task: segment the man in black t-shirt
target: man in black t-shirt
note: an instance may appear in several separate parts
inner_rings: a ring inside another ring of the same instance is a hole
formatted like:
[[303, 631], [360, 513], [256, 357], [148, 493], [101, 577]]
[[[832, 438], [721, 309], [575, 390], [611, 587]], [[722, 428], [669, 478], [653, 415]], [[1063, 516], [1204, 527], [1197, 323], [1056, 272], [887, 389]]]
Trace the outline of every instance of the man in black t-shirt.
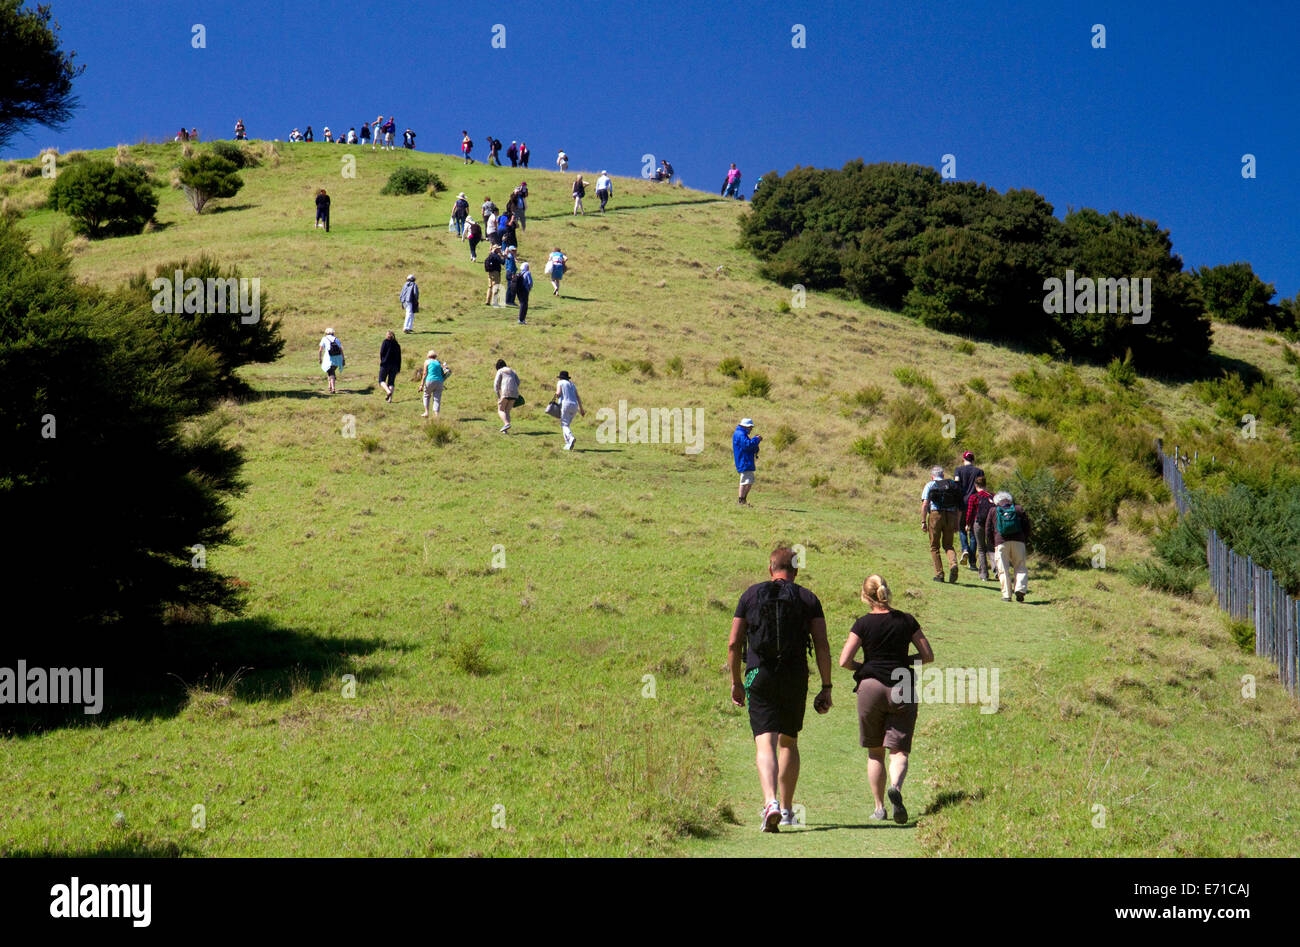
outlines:
[[815, 653], [822, 686], [814, 701], [814, 709], [823, 715], [831, 708], [831, 662], [824, 614], [820, 601], [811, 591], [796, 584], [795, 554], [791, 548], [779, 548], [771, 552], [769, 566], [770, 581], [752, 585], [741, 596], [733, 618], [728, 647], [733, 703], [744, 707], [748, 699], [751, 728], [756, 744], [756, 760], [764, 802], [761, 831], [778, 833], [780, 825], [795, 825], [792, 809], [800, 762], [797, 739], [803, 724], [809, 675], [806, 653], [810, 641]]
[[970, 497], [976, 490], [975, 479], [984, 475], [984, 471], [975, 465], [975, 454], [967, 450], [963, 455], [963, 463], [956, 468], [954, 477], [960, 484], [963, 492], [961, 509], [963, 513], [962, 521], [960, 525], [961, 563], [974, 568], [973, 558], [975, 554], [976, 546], [974, 534], [974, 524], [966, 521], [965, 512]]

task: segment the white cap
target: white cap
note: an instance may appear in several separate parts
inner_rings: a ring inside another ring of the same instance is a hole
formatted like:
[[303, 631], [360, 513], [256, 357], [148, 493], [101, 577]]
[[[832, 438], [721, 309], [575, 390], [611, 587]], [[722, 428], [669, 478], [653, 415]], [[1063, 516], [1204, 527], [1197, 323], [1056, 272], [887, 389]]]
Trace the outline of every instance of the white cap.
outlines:
[[753, 420], [749, 418], [742, 418], [740, 422], [739, 421], [739, 426], [745, 428], [752, 428], [754, 424]]

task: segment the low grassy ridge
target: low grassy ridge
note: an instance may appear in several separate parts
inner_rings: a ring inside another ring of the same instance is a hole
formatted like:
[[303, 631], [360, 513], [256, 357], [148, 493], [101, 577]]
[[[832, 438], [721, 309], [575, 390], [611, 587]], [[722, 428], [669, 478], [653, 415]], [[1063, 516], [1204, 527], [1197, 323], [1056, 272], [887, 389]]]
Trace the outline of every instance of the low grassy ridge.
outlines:
[[[1238, 651], [1206, 597], [1180, 600], [1136, 588], [1122, 570], [1146, 557], [1150, 504], [1132, 504], [1095, 538], [1107, 545], [1108, 569], [1051, 568], [1032, 560], [1029, 603], [1008, 605], [964, 569], [958, 586], [933, 584], [917, 510], [925, 472], [907, 464], [885, 474], [853, 444], [886, 428], [889, 404], [903, 395], [940, 409], [981, 398], [995, 453], [982, 461], [995, 486], [1019, 461], [997, 451], [1037, 425], [1014, 414], [1012, 376], [1043, 364], [1031, 356], [933, 334], [896, 315], [813, 293], [806, 308], [780, 312], [790, 294], [756, 278], [756, 265], [734, 248], [739, 203], [651, 182], [617, 179], [610, 214], [572, 218], [568, 174], [462, 165], [459, 159], [401, 151], [384, 153], [320, 144], [279, 147], [218, 212], [195, 216], [179, 191], [165, 190], [153, 233], [73, 246], [79, 276], [105, 285], [202, 250], [259, 278], [289, 342], [284, 359], [244, 373], [259, 396], [217, 408], [247, 455], [247, 492], [234, 503], [238, 546], [208, 551], [208, 565], [250, 584], [246, 618], [179, 630], [193, 643], [147, 713], [113, 695], [101, 719], [50, 730], [10, 732], [0, 744], [0, 853], [18, 854], [373, 855], [870, 854], [1297, 854], [1300, 748], [1296, 708], [1270, 680], [1268, 665]], [[879, 570], [927, 631], [942, 665], [1000, 668], [999, 713], [968, 705], [924, 705], [908, 784], [909, 826], [865, 826], [870, 803], [847, 673], [836, 671], [836, 707], [825, 718], [808, 711], [799, 798], [811, 829], [761, 837], [755, 830], [758, 793], [747, 720], [730, 702], [724, 643], [737, 596], [764, 575], [767, 551], [779, 541], [807, 547], [805, 581], [825, 602], [836, 657], [866, 575]], [[481, 305], [487, 277], [445, 227], [455, 193], [500, 204], [522, 176], [532, 190], [521, 248], [538, 277], [527, 329], [514, 326], [514, 312]], [[703, 410], [705, 447], [596, 442], [595, 410], [628, 405]], [[396, 296], [408, 271], [420, 277], [422, 309], [392, 405], [374, 384], [379, 340], [402, 323]], [[442, 415], [456, 436], [441, 445], [426, 437], [411, 371], [432, 347], [453, 367]], [[748, 414], [766, 435], [751, 509], [737, 508], [729, 441], [736, 419]], [[575, 452], [563, 452], [557, 424], [540, 413], [560, 368], [572, 372], [588, 410]], [[499, 435], [490, 382], [498, 356], [519, 370], [526, 399], [510, 437]], [[392, 168], [404, 162], [433, 170], [448, 187], [439, 197], [379, 195]], [[327, 396], [315, 348], [325, 325], [336, 327], [349, 357], [336, 397]], [[1216, 422], [1178, 386], [1149, 381], [1147, 401]], [[551, 295], [540, 265], [555, 244], [572, 260], [561, 299]], [[7, 197], [34, 209], [46, 180], [0, 173]], [[129, 149], [165, 180], [180, 145]], [[314, 230], [312, 193], [323, 185], [334, 195], [332, 234]], [[61, 215], [33, 209], [25, 223], [45, 241]], [[1254, 334], [1233, 329], [1228, 342], [1265, 350]], [[1257, 697], [1241, 698], [1241, 674], [1258, 677]], [[340, 177], [342, 154], [357, 155], [357, 177]], [[1103, 385], [1104, 369], [1081, 368], [1083, 377]]]

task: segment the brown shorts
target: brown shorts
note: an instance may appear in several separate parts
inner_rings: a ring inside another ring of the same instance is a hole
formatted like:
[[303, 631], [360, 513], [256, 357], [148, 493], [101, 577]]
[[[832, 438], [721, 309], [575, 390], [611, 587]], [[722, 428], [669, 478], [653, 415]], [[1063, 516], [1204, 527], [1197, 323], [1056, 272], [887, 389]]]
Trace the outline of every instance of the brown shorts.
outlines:
[[862, 747], [871, 748], [883, 746], [892, 750], [910, 752], [912, 740], [917, 718], [918, 705], [916, 701], [900, 704], [892, 704], [890, 700], [890, 688], [873, 678], [863, 678], [857, 692], [860, 741]]
[[515, 405], [515, 397], [501, 397], [498, 402], [498, 410], [500, 411], [507, 412], [512, 411]]

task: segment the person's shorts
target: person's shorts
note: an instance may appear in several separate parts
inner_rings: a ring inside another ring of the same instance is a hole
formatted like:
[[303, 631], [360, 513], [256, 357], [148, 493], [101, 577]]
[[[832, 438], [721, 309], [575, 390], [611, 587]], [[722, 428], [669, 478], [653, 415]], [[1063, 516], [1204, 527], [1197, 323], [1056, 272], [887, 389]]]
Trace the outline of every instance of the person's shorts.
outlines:
[[918, 704], [915, 699], [908, 703], [894, 704], [890, 698], [891, 688], [876, 679], [867, 677], [861, 681], [857, 692], [860, 744], [864, 748], [881, 747], [910, 753], [917, 718]]
[[740, 474], [740, 485], [752, 485], [755, 481], [755, 471], [748, 471]]
[[776, 674], [765, 668], [746, 671], [746, 690], [751, 729], [754, 736], [775, 732], [796, 738], [802, 728], [807, 700], [808, 676], [807, 669], [802, 667], [792, 674]]
[[497, 270], [495, 271], [486, 271], [491, 284], [501, 284], [501, 271]]
[[494, 246], [502, 246], [503, 235], [499, 230], [487, 235], [488, 242]]
[[396, 370], [391, 368], [385, 368], [381, 367], [378, 379], [379, 383], [386, 384], [391, 387], [395, 384]]
[[513, 410], [515, 403], [515, 397], [501, 397], [498, 402], [498, 411], [507, 412]]

